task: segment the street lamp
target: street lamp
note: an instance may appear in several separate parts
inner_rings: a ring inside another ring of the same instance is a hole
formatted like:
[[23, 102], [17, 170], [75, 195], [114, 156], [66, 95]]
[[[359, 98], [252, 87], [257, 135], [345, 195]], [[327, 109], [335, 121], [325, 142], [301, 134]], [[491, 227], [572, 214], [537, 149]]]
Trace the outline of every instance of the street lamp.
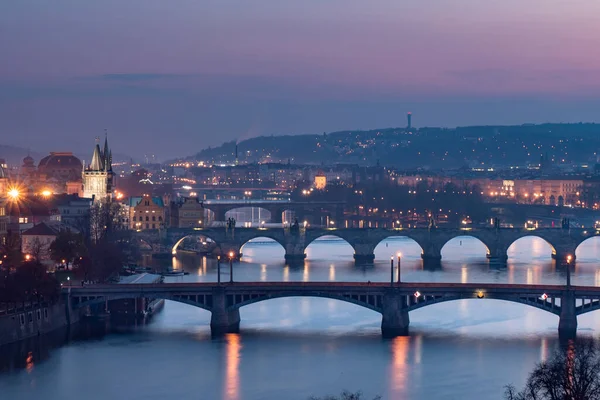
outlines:
[[567, 288], [570, 288], [571, 283], [570, 280], [570, 265], [572, 260], [572, 256], [571, 255], [567, 255], [566, 262], [567, 260]]
[[401, 256], [402, 256], [401, 252], [398, 252], [397, 255], [397, 259], [398, 277], [398, 284], [402, 283], [401, 282]]
[[9, 189], [7, 193], [8, 195], [12, 201], [16, 201], [18, 200], [20, 196], [20, 192], [18, 188], [14, 187], [13, 187]]
[[220, 287], [221, 279], [220, 262], [220, 260], [221, 258], [219, 254], [217, 257], [217, 270], [218, 274], [217, 275], [218, 280], [218, 284]]
[[390, 285], [393, 286], [394, 280], [394, 258], [392, 255], [390, 258], [390, 275], [391, 273], [390, 280]]
[[234, 254], [233, 251], [231, 251], [229, 252], [230, 270], [230, 283], [233, 283], [233, 258]]

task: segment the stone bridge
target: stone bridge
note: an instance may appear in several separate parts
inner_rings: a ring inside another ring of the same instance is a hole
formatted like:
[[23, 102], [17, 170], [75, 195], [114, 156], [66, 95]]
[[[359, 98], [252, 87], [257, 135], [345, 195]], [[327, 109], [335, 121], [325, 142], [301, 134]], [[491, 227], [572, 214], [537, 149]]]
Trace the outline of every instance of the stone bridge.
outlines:
[[383, 335], [388, 337], [408, 334], [409, 312], [432, 304], [462, 299], [494, 299], [515, 302], [538, 308], [559, 316], [559, 333], [571, 337], [575, 335], [577, 327], [577, 316], [582, 314], [600, 309], [600, 287], [589, 287], [546, 285], [527, 285], [472, 283], [465, 284], [451, 283], [405, 283], [311, 282], [238, 282], [226, 284], [209, 283], [129, 284], [98, 285], [63, 288], [63, 294], [68, 300], [69, 309], [75, 309], [124, 298], [160, 298], [192, 305], [211, 312], [211, 331], [216, 334], [238, 332], [240, 321], [239, 309], [243, 306], [275, 298], [304, 296], [335, 299], [355, 304], [382, 314], [381, 330]]
[[280, 223], [284, 222], [282, 216], [285, 211], [293, 211], [296, 218], [301, 221], [308, 220], [312, 222], [312, 217], [325, 214], [331, 216], [332, 218], [341, 220], [343, 215], [345, 202], [322, 201], [320, 202], [304, 202], [277, 200], [208, 200], [201, 202], [204, 208], [213, 212], [215, 221], [225, 221], [227, 212], [235, 209], [253, 207], [264, 209], [271, 213], [271, 222], [276, 223]]
[[295, 232], [287, 228], [217, 228], [197, 229], [171, 228], [163, 231], [144, 231], [135, 233], [136, 237], [156, 246], [168, 247], [175, 254], [178, 246], [186, 237], [199, 236], [208, 238], [217, 243], [217, 252], [226, 255], [232, 253], [235, 258], [241, 257], [241, 247], [251, 240], [262, 237], [269, 238], [279, 243], [285, 250], [285, 260], [291, 262], [303, 260], [306, 256], [305, 251], [308, 245], [320, 237], [332, 235], [344, 240], [352, 246], [356, 263], [373, 263], [375, 247], [382, 241], [390, 237], [406, 237], [415, 241], [421, 248], [423, 259], [427, 261], [441, 261], [441, 251], [445, 244], [454, 238], [466, 236], [476, 238], [486, 246], [488, 259], [505, 264], [509, 247], [518, 239], [529, 236], [538, 237], [544, 240], [551, 246], [553, 258], [562, 263], [569, 258], [574, 260], [577, 247], [587, 239], [600, 235], [600, 231], [593, 229], [563, 228], [544, 228], [531, 230], [518, 228], [471, 228], [467, 229], [427, 228], [399, 229], [364, 228], [345, 228], [335, 229], [315, 228], [301, 229]]

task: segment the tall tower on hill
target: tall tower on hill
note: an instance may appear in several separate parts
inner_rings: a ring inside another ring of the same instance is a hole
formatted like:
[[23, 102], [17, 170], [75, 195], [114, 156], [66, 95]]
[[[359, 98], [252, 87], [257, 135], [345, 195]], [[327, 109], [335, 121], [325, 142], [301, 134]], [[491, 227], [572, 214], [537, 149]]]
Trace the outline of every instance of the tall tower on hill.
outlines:
[[97, 137], [92, 157], [92, 161], [87, 167], [85, 166], [82, 174], [83, 186], [83, 198], [93, 198], [97, 201], [112, 197], [113, 178], [112, 163], [112, 153], [108, 146], [108, 141], [106, 136], [103, 150], [100, 149], [99, 140]]
[[407, 115], [407, 129], [412, 129], [412, 112], [408, 112]]

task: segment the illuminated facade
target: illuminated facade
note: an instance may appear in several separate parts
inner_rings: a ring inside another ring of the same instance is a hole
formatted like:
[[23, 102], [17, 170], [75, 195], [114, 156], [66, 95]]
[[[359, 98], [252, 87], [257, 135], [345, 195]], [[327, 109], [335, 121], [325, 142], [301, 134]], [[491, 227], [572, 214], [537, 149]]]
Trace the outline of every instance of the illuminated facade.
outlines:
[[100, 147], [97, 143], [94, 149], [92, 160], [88, 167], [83, 170], [83, 197], [87, 198], [91, 198], [97, 201], [108, 198], [112, 198], [113, 179], [112, 162], [112, 154], [108, 147], [108, 142], [106, 138], [105, 143], [104, 150], [100, 151]]
[[167, 220], [166, 210], [162, 197], [144, 195], [140, 197], [131, 197], [129, 200], [129, 224], [131, 230], [145, 230], [165, 228]]
[[314, 185], [317, 190], [322, 190], [326, 187], [327, 183], [327, 177], [323, 174], [316, 174], [314, 180]]

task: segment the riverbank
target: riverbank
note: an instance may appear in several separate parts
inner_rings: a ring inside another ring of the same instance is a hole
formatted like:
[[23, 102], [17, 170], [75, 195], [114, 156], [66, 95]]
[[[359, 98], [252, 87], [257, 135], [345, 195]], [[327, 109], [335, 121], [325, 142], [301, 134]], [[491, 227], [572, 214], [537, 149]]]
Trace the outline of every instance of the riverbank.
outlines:
[[44, 304], [23, 308], [10, 309], [6, 314], [0, 316], [0, 345], [11, 343], [34, 337], [43, 335], [78, 322], [80, 317], [80, 312], [69, 312], [66, 305], [62, 300], [55, 304]]

